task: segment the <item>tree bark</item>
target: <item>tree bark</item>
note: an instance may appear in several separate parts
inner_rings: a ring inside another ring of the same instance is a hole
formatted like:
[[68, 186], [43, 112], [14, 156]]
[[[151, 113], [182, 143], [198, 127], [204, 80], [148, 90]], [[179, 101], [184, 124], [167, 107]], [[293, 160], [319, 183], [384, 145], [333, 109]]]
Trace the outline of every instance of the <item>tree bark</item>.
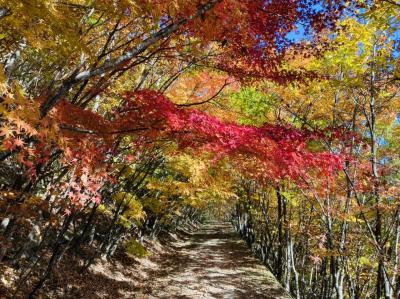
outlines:
[[190, 21], [198, 17], [203, 16], [206, 12], [210, 10], [218, 3], [223, 0], [210, 0], [208, 3], [199, 8], [197, 12], [193, 15], [182, 19], [177, 22], [163, 28], [146, 39], [130, 51], [116, 58], [107, 61], [97, 68], [87, 70], [80, 72], [77, 70], [67, 79], [62, 84], [55, 94], [47, 99], [42, 105], [40, 111], [42, 118], [46, 116], [49, 111], [58, 103], [60, 99], [64, 97], [74, 86], [91, 78], [102, 75], [110, 71], [118, 69], [122, 65], [143, 52], [161, 40], [178, 31], [182, 27]]

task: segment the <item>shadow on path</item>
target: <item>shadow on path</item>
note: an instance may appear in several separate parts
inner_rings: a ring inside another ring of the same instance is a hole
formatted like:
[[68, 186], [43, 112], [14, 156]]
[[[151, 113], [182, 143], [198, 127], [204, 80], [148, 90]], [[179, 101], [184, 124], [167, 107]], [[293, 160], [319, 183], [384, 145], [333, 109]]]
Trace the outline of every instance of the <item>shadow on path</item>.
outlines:
[[[114, 262], [99, 262], [92, 266], [91, 271], [83, 275], [79, 274], [79, 265], [72, 264], [67, 260], [59, 266], [59, 270], [54, 273], [44, 289], [38, 294], [38, 298], [59, 298], [65, 299], [88, 298], [93, 299], [108, 298], [112, 299], [127, 298], [184, 298], [188, 299], [209, 298], [290, 298], [266, 267], [257, 260], [229, 223], [210, 223], [193, 233], [181, 232], [179, 238], [165, 240], [165, 246], [160, 246], [159, 251], [148, 259], [138, 261], [122, 253], [115, 256]], [[21, 296], [4, 296], [0, 287], [0, 298], [27, 298], [21, 292]]]
[[142, 298], [290, 298], [274, 277], [252, 254], [245, 244], [234, 231], [229, 223], [209, 223], [196, 232], [187, 235], [184, 241], [177, 241], [171, 245], [175, 250], [166, 256], [156, 258], [155, 262], [159, 265], [159, 269], [150, 271], [147, 286], [148, 294]]

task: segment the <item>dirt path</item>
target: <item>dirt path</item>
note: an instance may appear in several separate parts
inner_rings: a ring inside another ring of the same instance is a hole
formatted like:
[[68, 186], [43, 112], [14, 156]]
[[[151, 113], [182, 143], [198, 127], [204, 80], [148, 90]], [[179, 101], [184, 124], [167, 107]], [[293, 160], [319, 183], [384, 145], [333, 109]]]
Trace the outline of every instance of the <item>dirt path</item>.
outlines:
[[[38, 294], [38, 298], [67, 299], [88, 298], [92, 299], [171, 298], [191, 299], [206, 298], [286, 298], [290, 298], [272, 275], [252, 254], [244, 242], [233, 229], [229, 223], [211, 223], [192, 233], [179, 232], [179, 237], [175, 235], [169, 235], [169, 239], [163, 238], [163, 245], [159, 242], [150, 243], [149, 249], [153, 254], [148, 258], [139, 260], [122, 253], [116, 255], [112, 261], [99, 261], [91, 267], [91, 271], [81, 275], [79, 265], [66, 260], [52, 276], [44, 289]], [[22, 293], [18, 296], [3, 296], [0, 287], [0, 298], [27, 298]]]
[[142, 298], [290, 298], [272, 275], [251, 253], [244, 242], [239, 237], [228, 223], [210, 223], [199, 230], [186, 236], [184, 240], [173, 243], [174, 252], [155, 261], [159, 267], [148, 275], [149, 279], [146, 283], [147, 294]]

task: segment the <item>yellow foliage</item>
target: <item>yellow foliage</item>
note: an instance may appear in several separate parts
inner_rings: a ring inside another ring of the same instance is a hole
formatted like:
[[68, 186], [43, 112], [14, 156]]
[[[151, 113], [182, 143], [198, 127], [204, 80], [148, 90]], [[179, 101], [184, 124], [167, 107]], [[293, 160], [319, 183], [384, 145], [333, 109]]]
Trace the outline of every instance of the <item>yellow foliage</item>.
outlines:
[[113, 195], [113, 199], [119, 204], [123, 204], [123, 217], [130, 220], [141, 220], [143, 219], [145, 215], [142, 204], [137, 200], [136, 196], [130, 193], [124, 192], [120, 192]]
[[131, 238], [133, 239], [129, 239], [125, 244], [125, 248], [127, 253], [134, 256], [139, 258], [143, 258], [147, 256], [148, 254], [147, 250], [146, 250], [142, 244], [138, 242], [135, 238]]

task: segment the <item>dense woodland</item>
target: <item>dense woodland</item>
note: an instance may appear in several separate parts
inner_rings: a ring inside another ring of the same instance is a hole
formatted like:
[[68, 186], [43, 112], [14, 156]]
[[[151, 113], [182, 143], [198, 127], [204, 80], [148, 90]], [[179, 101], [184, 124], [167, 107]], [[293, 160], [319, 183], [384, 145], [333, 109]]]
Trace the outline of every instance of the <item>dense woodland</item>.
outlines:
[[111, 260], [117, 250], [135, 256], [144, 256], [143, 238], [158, 238], [190, 222], [200, 222], [216, 216], [230, 219], [248, 244], [294, 298], [400, 298], [400, 181], [400, 61], [400, 2], [396, 0], [170, 0], [0, 0], [0, 277], [0, 292], [11, 298], [34, 297], [42, 291], [61, 261], [70, 260], [86, 272], [98, 259]]

